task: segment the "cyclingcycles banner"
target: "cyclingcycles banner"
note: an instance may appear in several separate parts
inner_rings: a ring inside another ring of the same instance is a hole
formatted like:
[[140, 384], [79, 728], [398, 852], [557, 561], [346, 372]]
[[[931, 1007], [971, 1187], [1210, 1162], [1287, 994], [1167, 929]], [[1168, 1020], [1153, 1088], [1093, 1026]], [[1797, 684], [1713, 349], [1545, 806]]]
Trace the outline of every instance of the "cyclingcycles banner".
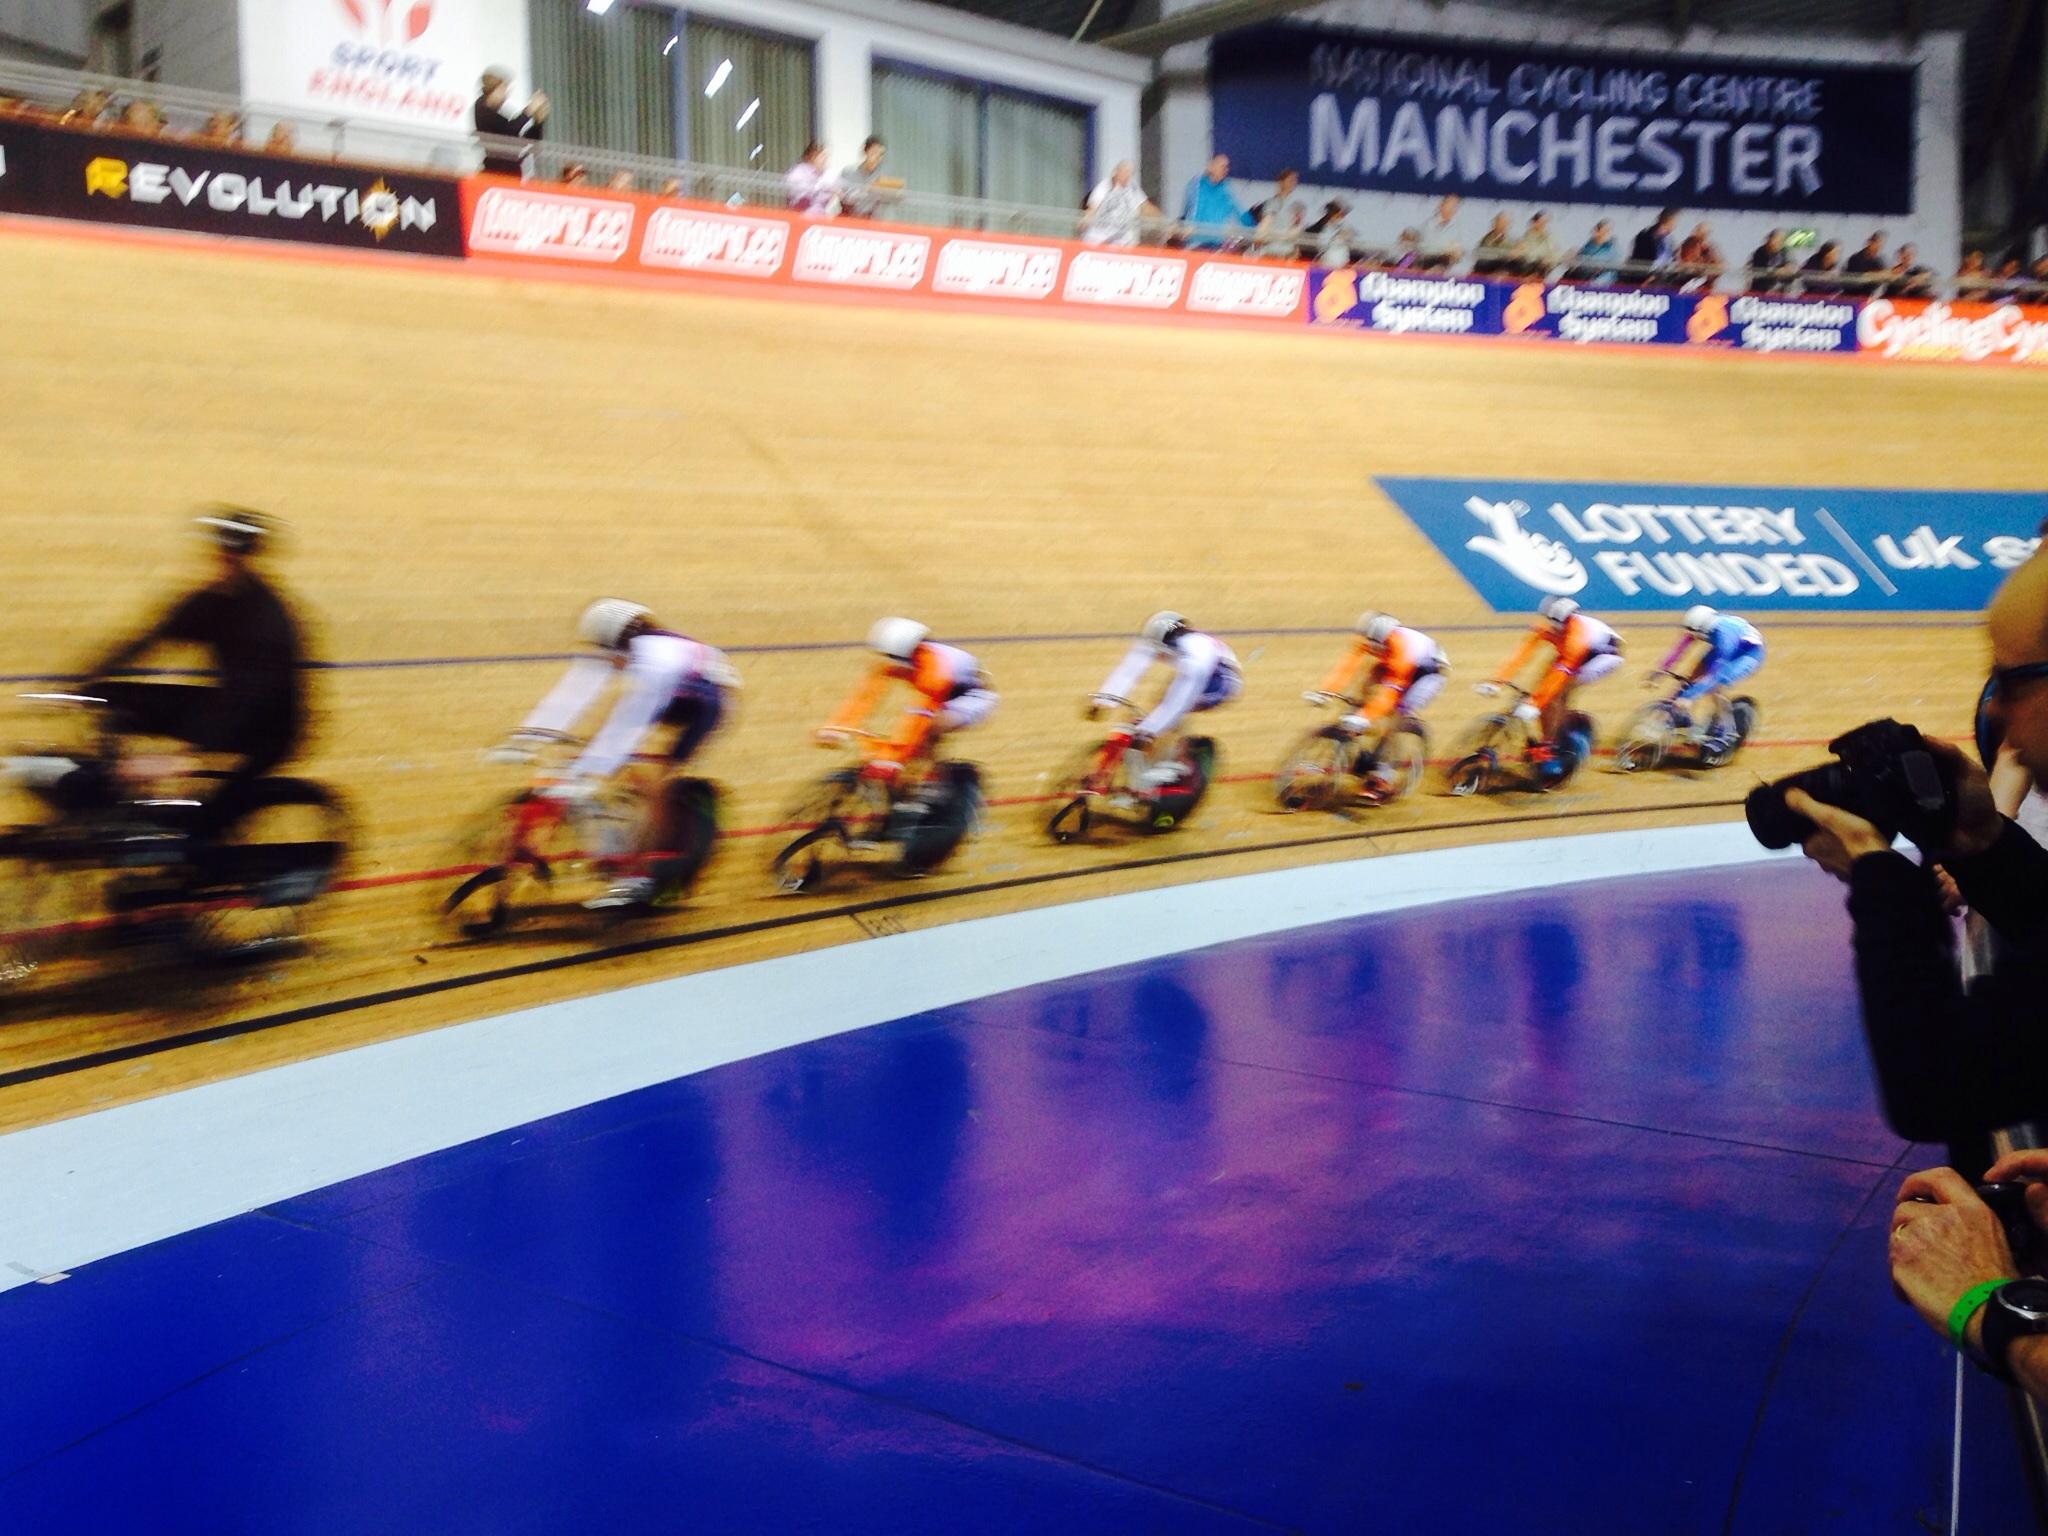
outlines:
[[1492, 44], [1283, 22], [1226, 32], [1212, 42], [1209, 69], [1214, 144], [1229, 150], [1236, 176], [1267, 181], [1291, 166], [1313, 185], [1501, 199], [1740, 210], [1901, 214], [1912, 211], [1918, 85], [1915, 67], [1562, 49], [1526, 42]]
[[1759, 610], [1856, 611], [1979, 611], [2007, 573], [2033, 554], [2048, 507], [2048, 493], [1568, 482], [1381, 477], [1375, 483], [1496, 612], [1526, 612], [1547, 595], [1571, 595], [1593, 611], [1670, 610], [1709, 600]]

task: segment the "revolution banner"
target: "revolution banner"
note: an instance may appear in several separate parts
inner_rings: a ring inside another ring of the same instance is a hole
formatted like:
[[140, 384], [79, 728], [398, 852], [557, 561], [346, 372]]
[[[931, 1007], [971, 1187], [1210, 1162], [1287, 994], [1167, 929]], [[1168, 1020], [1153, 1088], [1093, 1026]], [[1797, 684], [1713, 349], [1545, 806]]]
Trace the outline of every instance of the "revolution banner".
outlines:
[[474, 257], [653, 274], [739, 279], [748, 283], [999, 301], [1021, 308], [1195, 314], [1298, 324], [1308, 309], [1308, 268], [1175, 251], [1083, 246], [1078, 243], [886, 225], [864, 220], [816, 220], [769, 210], [728, 208], [624, 193], [585, 193], [497, 177], [473, 177], [462, 184], [466, 252]]
[[1827, 611], [1979, 611], [2006, 574], [2033, 554], [2048, 506], [2048, 493], [1632, 484], [1381, 477], [1375, 483], [1497, 612], [1528, 612], [1546, 595], [1570, 595], [1593, 611], [1665, 610], [1721, 599], [1747, 609]]
[[1912, 211], [1917, 101], [1916, 67], [1557, 49], [1526, 42], [1490, 44], [1290, 23], [1270, 23], [1223, 34], [1211, 44], [1212, 143], [1230, 154], [1238, 177], [1266, 181], [1292, 166], [1312, 185], [1483, 198], [1738, 210], [1902, 214]]
[[0, 208], [39, 215], [204, 233], [453, 257], [462, 255], [458, 183], [453, 179], [199, 146], [174, 139], [76, 131], [21, 119], [0, 117]]

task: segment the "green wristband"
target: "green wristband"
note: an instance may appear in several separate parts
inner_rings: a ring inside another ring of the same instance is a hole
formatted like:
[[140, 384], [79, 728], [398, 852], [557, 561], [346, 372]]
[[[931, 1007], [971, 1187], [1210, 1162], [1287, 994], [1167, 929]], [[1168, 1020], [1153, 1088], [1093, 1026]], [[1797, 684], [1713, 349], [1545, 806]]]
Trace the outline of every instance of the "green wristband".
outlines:
[[1950, 1343], [1959, 1351], [1965, 1349], [1966, 1331], [1971, 1320], [1985, 1304], [1993, 1293], [2010, 1282], [2002, 1278], [1983, 1282], [1964, 1292], [1951, 1309], [1947, 1322], [1947, 1330]]

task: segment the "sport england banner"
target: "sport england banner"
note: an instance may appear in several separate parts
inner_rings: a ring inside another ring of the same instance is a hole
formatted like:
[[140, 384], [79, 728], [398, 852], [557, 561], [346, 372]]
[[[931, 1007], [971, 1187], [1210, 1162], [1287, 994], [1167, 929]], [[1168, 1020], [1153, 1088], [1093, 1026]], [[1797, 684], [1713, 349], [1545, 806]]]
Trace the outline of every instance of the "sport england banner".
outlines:
[[1749, 351], [1850, 352], [1857, 347], [1857, 305], [1850, 301], [1695, 294], [1580, 284], [1510, 283], [1412, 273], [1350, 269], [1312, 271], [1310, 323], [1394, 333], [1538, 336], [1578, 343], [1678, 344]]
[[740, 279], [748, 283], [996, 301], [1022, 309], [1192, 314], [1298, 324], [1306, 312], [1308, 268], [1170, 251], [1090, 247], [1072, 243], [892, 226], [868, 221], [815, 220], [770, 210], [730, 208], [622, 193], [591, 194], [495, 177], [475, 177], [462, 183], [467, 251], [471, 256], [657, 275]]
[[0, 179], [0, 207], [33, 214], [206, 233], [452, 257], [462, 255], [459, 190], [456, 180], [263, 154], [205, 148], [173, 139], [84, 132], [0, 117], [0, 153], [6, 172]]
[[1711, 599], [1759, 610], [1860, 611], [1974, 611], [1982, 608], [2006, 574], [2033, 554], [2048, 503], [2045, 493], [1618, 484], [1382, 477], [1376, 483], [1497, 612], [1527, 612], [1545, 595], [1570, 595], [1592, 610], [1668, 610]]
[[1552, 49], [1530, 44], [1487, 44], [1271, 22], [1219, 36], [1210, 49], [1213, 143], [1231, 155], [1235, 174], [1258, 181], [1293, 166], [1313, 185], [1501, 199], [1681, 206], [1686, 208], [1900, 214], [1912, 211], [1917, 75], [1910, 65], [1866, 66]]

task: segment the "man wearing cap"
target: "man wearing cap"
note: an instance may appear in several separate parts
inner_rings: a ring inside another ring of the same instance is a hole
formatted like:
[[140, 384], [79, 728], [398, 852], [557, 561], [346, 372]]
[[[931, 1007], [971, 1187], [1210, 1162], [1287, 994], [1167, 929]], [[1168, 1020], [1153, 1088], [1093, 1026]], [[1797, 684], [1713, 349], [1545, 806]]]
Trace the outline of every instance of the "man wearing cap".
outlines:
[[544, 93], [536, 91], [519, 114], [506, 113], [511, 72], [502, 66], [490, 66], [481, 74], [480, 92], [473, 109], [475, 132], [484, 142], [482, 168], [485, 172], [516, 177], [522, 174], [527, 152], [512, 152], [490, 145], [489, 139], [521, 139], [538, 142], [543, 136], [543, 127], [549, 114], [549, 102]]
[[[233, 760], [206, 793], [191, 826], [195, 835], [208, 836], [226, 829], [245, 812], [249, 785], [287, 759], [298, 746], [305, 720], [304, 646], [297, 620], [257, 565], [275, 524], [265, 513], [216, 505], [197, 518], [197, 529], [211, 547], [209, 578], [170, 606], [144, 630], [105, 653], [86, 672], [92, 692], [108, 701], [117, 728], [138, 734], [169, 737]], [[101, 681], [128, 671], [146, 654], [166, 645], [206, 651], [211, 683]], [[190, 770], [191, 764], [175, 759], [154, 765], [164, 777]]]

